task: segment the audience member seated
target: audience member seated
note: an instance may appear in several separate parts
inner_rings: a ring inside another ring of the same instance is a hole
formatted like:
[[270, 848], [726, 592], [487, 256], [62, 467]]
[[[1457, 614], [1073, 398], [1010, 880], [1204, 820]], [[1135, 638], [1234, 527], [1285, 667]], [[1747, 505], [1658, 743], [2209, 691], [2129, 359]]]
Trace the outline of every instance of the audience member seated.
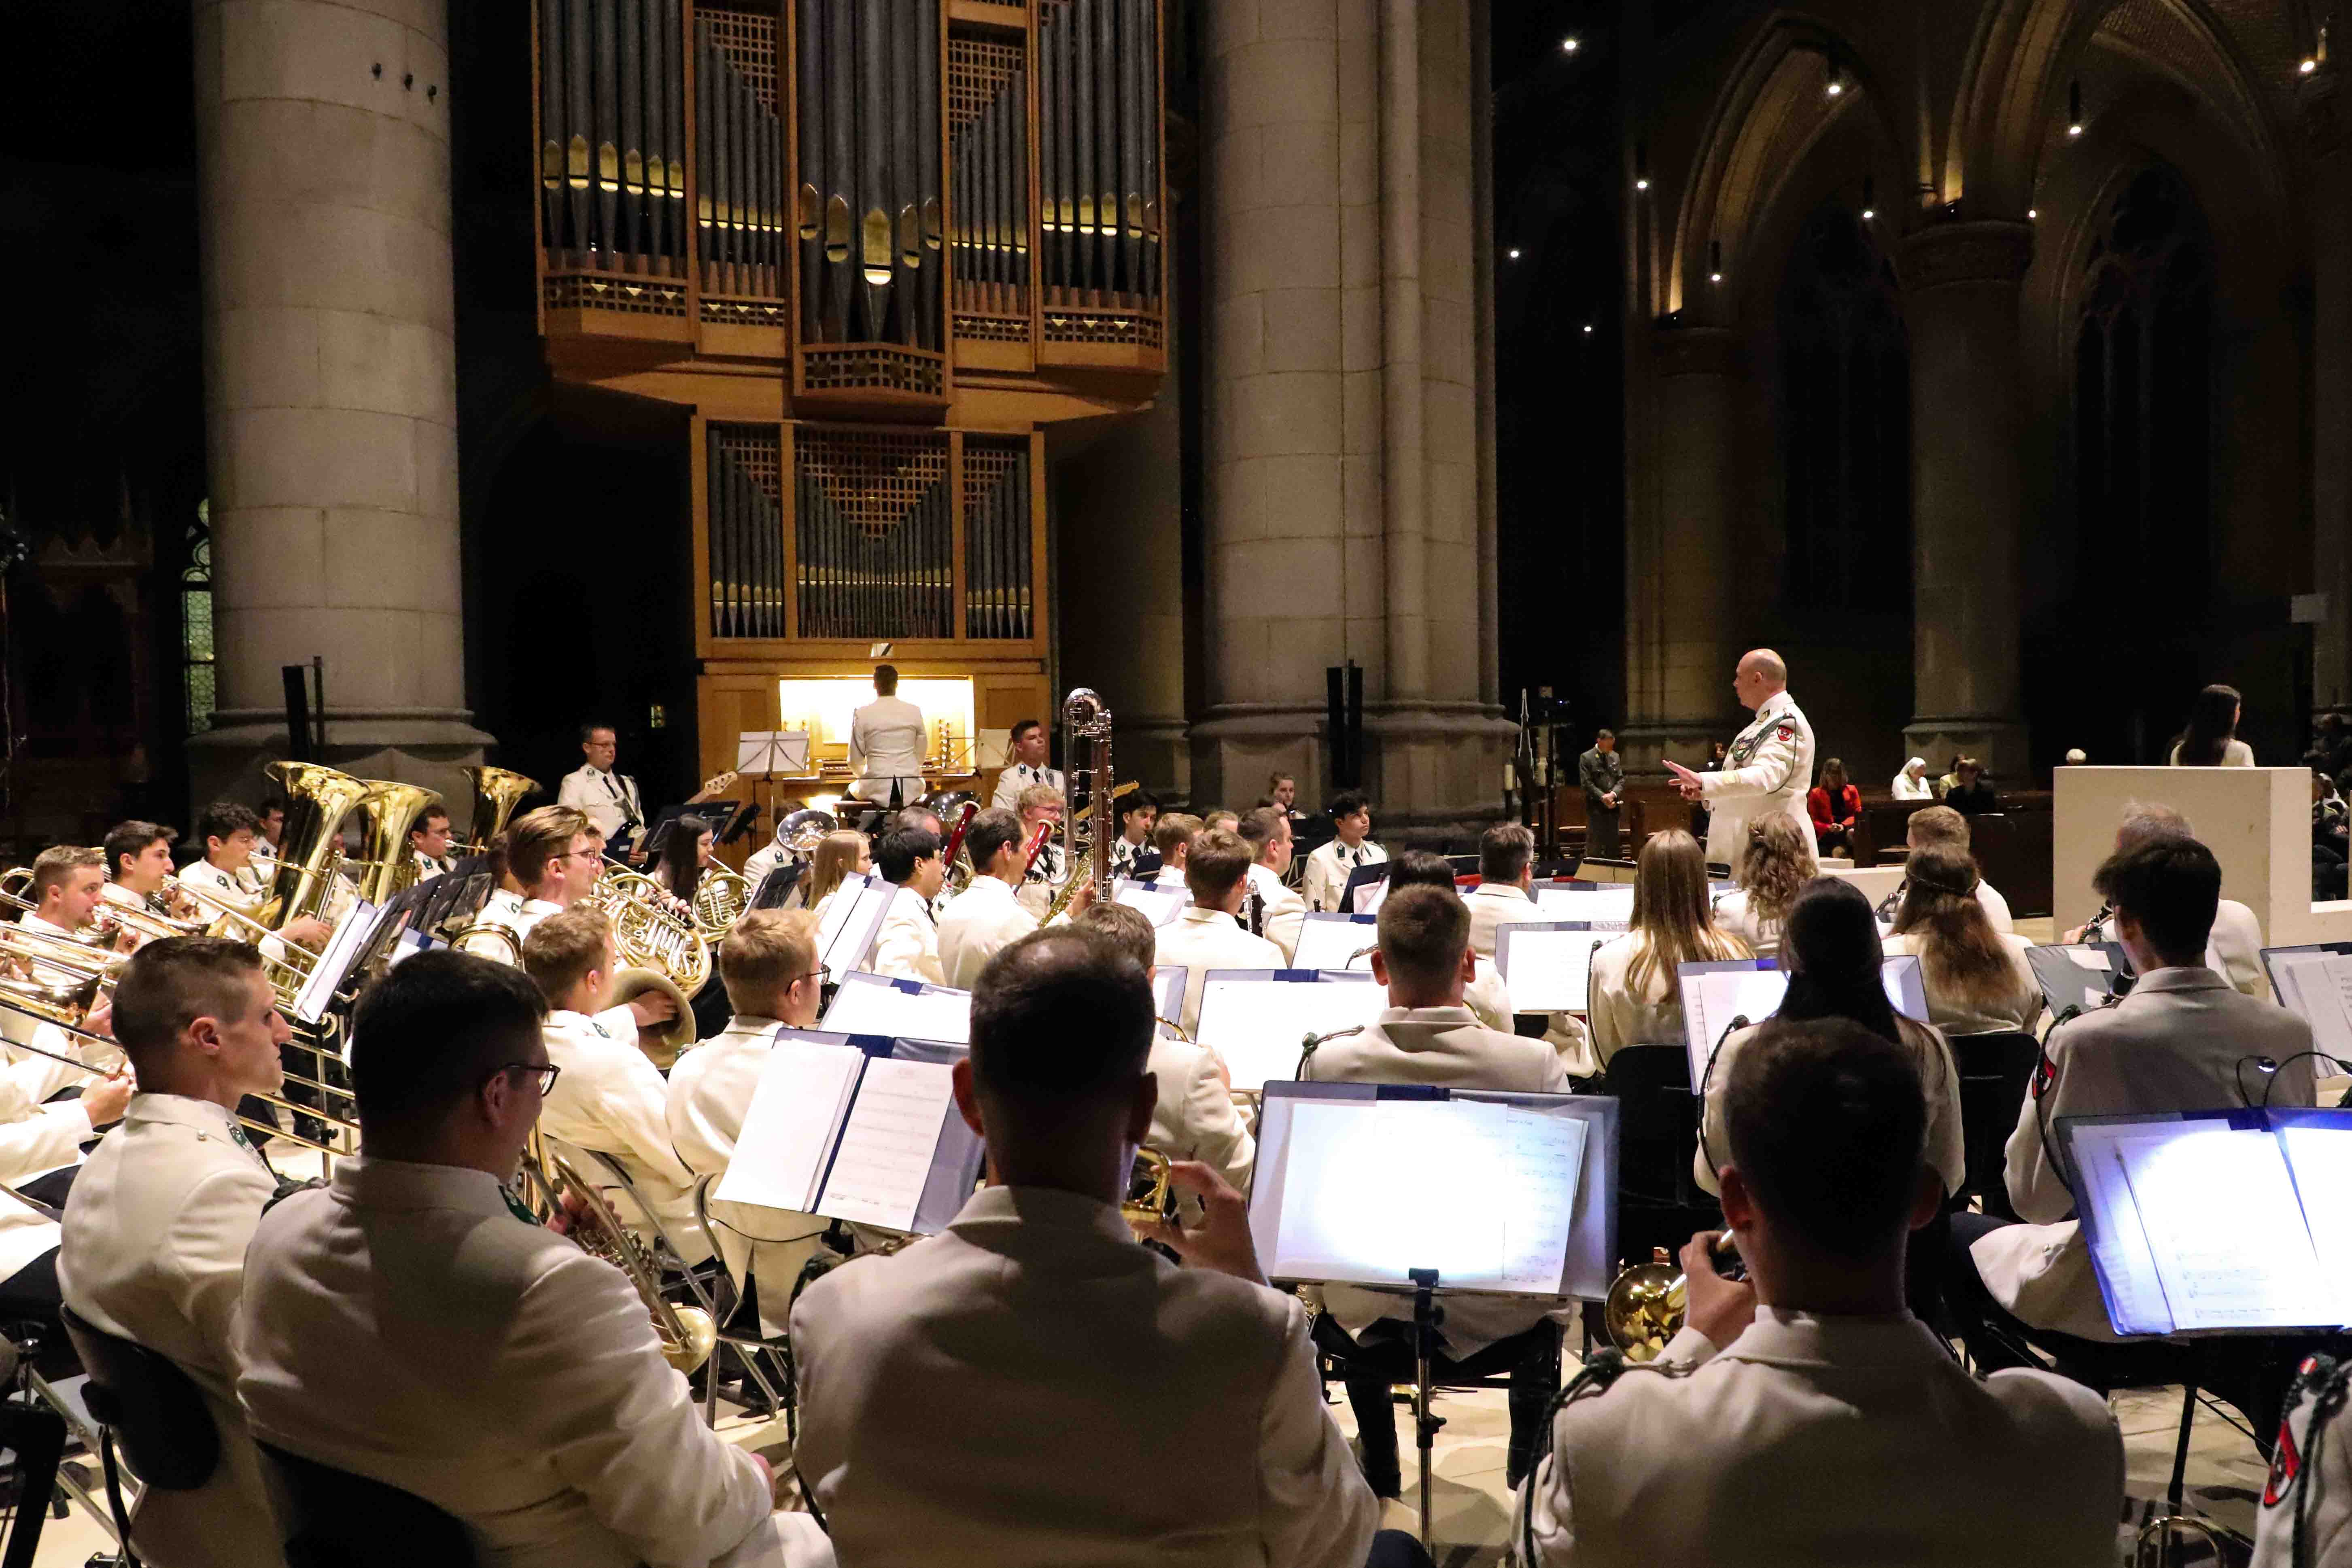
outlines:
[[[2204, 966], [2221, 975], [2236, 991], [2266, 1001], [2274, 995], [2259, 953], [2263, 943], [2260, 924], [2252, 910], [2243, 904], [2223, 897], [2218, 900], [2204, 958]], [[2160, 837], [2195, 837], [2189, 818], [2172, 807], [2159, 804], [2127, 802], [2115, 844], [2118, 854]], [[2069, 931], [2063, 939], [2068, 942], [2119, 942], [2111, 915]]]
[[2032, 944], [2022, 937], [1997, 932], [1974, 893], [1979, 879], [1973, 859], [1964, 851], [1937, 846], [1915, 851], [1906, 862], [1903, 900], [1884, 947], [1886, 955], [1918, 955], [1931, 1024], [1948, 1036], [2031, 1031], [2043, 1006], [2042, 994], [2025, 955]]
[[1860, 791], [1849, 782], [1842, 759], [1830, 758], [1822, 766], [1819, 783], [1808, 793], [1808, 808], [1814, 828], [1819, 855], [1853, 858], [1861, 802]]
[[[1970, 852], [1971, 830], [1967, 817], [1950, 806], [1923, 807], [1911, 815], [1906, 823], [1906, 851], [1911, 854], [1931, 847], [1948, 847], [1965, 855]], [[1997, 932], [2006, 935], [2013, 932], [2014, 924], [2009, 902], [1979, 873], [1975, 894]], [[1881, 922], [1891, 923], [1901, 904], [1904, 890], [1900, 886], [1880, 904], [1876, 912]]]
[[1684, 1018], [1678, 982], [1679, 964], [1753, 957], [1746, 942], [1716, 926], [1708, 902], [1706, 868], [1700, 844], [1689, 834], [1671, 829], [1651, 835], [1638, 855], [1633, 908], [1629, 931], [1600, 946], [1592, 954], [1588, 1014], [1594, 1053], [1601, 1067], [1622, 1047], [1638, 1044], [1683, 1044]]
[[1721, 1137], [1723, 1207], [1748, 1279], [1724, 1279], [1712, 1265], [1713, 1234], [1696, 1236], [1682, 1253], [1689, 1300], [1687, 1324], [1657, 1363], [1581, 1381], [1552, 1425], [1549, 1452], [1518, 1500], [1521, 1568], [1596, 1562], [1650, 1564], [1943, 1564], [1959, 1568], [2007, 1568], [2019, 1563], [2106, 1568], [2116, 1561], [2125, 1463], [2118, 1426], [2098, 1394], [2044, 1372], [2003, 1372], [1979, 1382], [1959, 1365], [1934, 1331], [1904, 1310], [1909, 1235], [1937, 1215], [1943, 1183], [1924, 1152], [1928, 1127], [1914, 1053], [1849, 1020], [1775, 1021], [1727, 1066]]
[[1749, 821], [1744, 851], [1734, 876], [1738, 887], [1714, 901], [1715, 922], [1727, 933], [1738, 937], [1759, 956], [1769, 956], [1779, 950], [1783, 925], [1799, 889], [1820, 872], [1816, 858], [1795, 818], [1778, 813]]
[[[617, 952], [606, 915], [593, 908], [570, 909], [540, 921], [523, 942], [523, 966], [550, 1008], [543, 1031], [548, 1056], [561, 1073], [540, 1114], [541, 1134], [558, 1144], [613, 1157], [634, 1185], [636, 1197], [671, 1238], [686, 1263], [699, 1263], [710, 1255], [709, 1244], [693, 1215], [693, 1173], [675, 1152], [667, 1121], [667, 1085], [638, 1043], [639, 1032], [675, 1016], [675, 1004], [659, 992], [649, 992], [621, 1006], [610, 1006], [611, 979], [617, 966]], [[656, 1231], [628, 1197], [611, 1193], [607, 1198], [650, 1246]], [[595, 1164], [583, 1161], [577, 1167], [583, 1178], [604, 1189]]]
[[1182, 813], [1171, 813], [1160, 816], [1152, 830], [1151, 844], [1161, 858], [1160, 869], [1153, 877], [1154, 885], [1161, 887], [1185, 887], [1185, 863], [1190, 843], [1203, 828], [1201, 817]]
[[2347, 835], [2347, 806], [2325, 770], [2315, 767], [2312, 773], [2312, 831], [2313, 897], [2315, 901], [2338, 900], [2347, 897], [2347, 864], [2352, 858], [2352, 835]]
[[791, 1321], [802, 1413], [795, 1458], [845, 1561], [869, 1568], [1032, 1568], [1043, 1563], [1151, 1565], [1270, 1563], [1315, 1568], [1423, 1560], [1410, 1540], [1374, 1542], [1379, 1510], [1324, 1403], [1305, 1309], [1296, 1297], [1265, 1288], [1241, 1196], [1202, 1163], [1175, 1164], [1179, 1187], [1206, 1200], [1201, 1226], [1151, 1232], [1188, 1261], [1180, 1268], [1136, 1242], [1118, 1207], [1160, 1098], [1146, 1066], [1154, 1032], [1151, 992], [1142, 968], [1087, 933], [1055, 928], [1025, 938], [992, 958], [973, 992], [971, 1057], [954, 1068], [957, 1107], [987, 1143], [988, 1183], [942, 1234], [834, 1270], [803, 1295]]
[[[1374, 978], [1388, 988], [1389, 1007], [1363, 1032], [1322, 1044], [1301, 1071], [1317, 1081], [1412, 1084], [1538, 1093], [1568, 1093], [1568, 1072], [1559, 1056], [1544, 1042], [1487, 1029], [1463, 1005], [1464, 989], [1473, 971], [1465, 901], [1449, 890], [1416, 886], [1391, 890], [1378, 913]], [[1325, 1315], [1315, 1327], [1318, 1344], [1343, 1363], [1364, 1472], [1376, 1495], [1398, 1497], [1402, 1476], [1391, 1386], [1412, 1355], [1412, 1294], [1332, 1284], [1324, 1287]], [[1511, 1436], [1506, 1477], [1514, 1487], [1530, 1467], [1541, 1446], [1543, 1411], [1557, 1387], [1551, 1354], [1556, 1334], [1549, 1317], [1566, 1305], [1531, 1299], [1465, 1295], [1448, 1298], [1440, 1331], [1441, 1348], [1457, 1373], [1476, 1378], [1508, 1372]]]
[[2072, 1339], [2112, 1342], [2115, 1338], [2074, 1215], [2074, 1194], [2043, 1130], [2059, 1118], [2229, 1108], [2244, 1103], [2242, 1069], [2252, 1058], [2266, 1057], [2278, 1065], [2262, 1091], [2275, 1107], [2307, 1107], [2315, 1103], [2312, 1031], [2301, 1019], [2275, 1004], [2236, 992], [2205, 962], [2221, 886], [2221, 867], [2205, 846], [2178, 832], [2156, 832], [2120, 848], [2099, 868], [2095, 885], [2114, 909], [2113, 930], [2139, 978], [2119, 1003], [2077, 1016], [2049, 1031], [2041, 1063], [2005, 1151], [2006, 1187], [2022, 1225], [1970, 1214], [1955, 1217], [1954, 1237], [1970, 1257], [1950, 1271], [1953, 1304], [1979, 1363], [1995, 1366], [2015, 1362], [1984, 1330], [1987, 1325], [2019, 1332], [2062, 1355]]
[[2242, 709], [2241, 693], [2232, 687], [2217, 684], [2205, 687], [2195, 700], [2183, 732], [2175, 738], [2168, 760], [2172, 766], [2205, 766], [2253, 767], [2257, 764], [2250, 745], [2235, 737]]
[[1203, 830], [1192, 840], [1184, 877], [1193, 900], [1157, 931], [1155, 964], [1188, 970], [1178, 1023], [1188, 1036], [1196, 1032], [1206, 973], [1212, 969], [1268, 970], [1287, 967], [1287, 956], [1273, 941], [1249, 933], [1239, 921], [1249, 889], [1253, 850], [1236, 835], [1223, 829]]
[[1243, 817], [1234, 830], [1255, 857], [1248, 874], [1250, 889], [1256, 894], [1256, 931], [1281, 950], [1286, 965], [1295, 953], [1307, 908], [1302, 897], [1285, 883], [1293, 861], [1294, 837], [1289, 813], [1279, 806], [1260, 806]]
[[[1164, 1029], [1156, 1030], [1147, 1066], [1158, 1088], [1151, 1129], [1144, 1145], [1176, 1160], [1194, 1161], [1213, 1167], [1235, 1190], [1247, 1193], [1255, 1162], [1255, 1140], [1234, 1102], [1228, 1072], [1215, 1050], [1173, 1037]], [[1097, 902], [1074, 923], [1150, 972], [1157, 959], [1157, 931], [1142, 912], [1126, 906]]]
[[552, 1073], [542, 1037], [544, 1002], [523, 973], [462, 953], [436, 950], [407, 959], [363, 994], [355, 1013], [352, 1063], [365, 1153], [340, 1164], [330, 1186], [289, 1196], [264, 1215], [249, 1247], [236, 1332], [239, 1394], [258, 1442], [405, 1490], [457, 1517], [490, 1568], [621, 1568], [638, 1563], [801, 1564], [832, 1561], [813, 1519], [774, 1513], [767, 1463], [704, 1426], [684, 1377], [666, 1363], [646, 1307], [625, 1274], [530, 1217], [501, 1183], [519, 1168]]
[[[1494, 961], [1473, 951], [1474, 977], [1465, 990], [1465, 1003], [1486, 1026], [1506, 1033], [1515, 1032], [1516, 1016], [1507, 986]], [[1444, 857], [1430, 851], [1407, 849], [1394, 858], [1387, 881], [1385, 898], [1412, 885], [1439, 888], [1459, 899], [1453, 866]], [[1571, 1015], [1555, 1015], [1555, 1026], [1564, 1020], [1561, 1037], [1581, 1048], [1587, 1037], [1583, 1022]], [[1556, 1048], [1570, 1049], [1555, 1039]]]
[[1904, 767], [1891, 781], [1891, 794], [1895, 800], [1932, 800], [1936, 790], [1926, 773], [1927, 764], [1924, 758], [1915, 756], [1907, 760]]
[[1302, 892], [1310, 910], [1338, 912], [1351, 875], [1358, 868], [1386, 862], [1389, 852], [1369, 839], [1371, 818], [1370, 804], [1367, 796], [1356, 791], [1342, 791], [1330, 800], [1327, 808], [1334, 825], [1335, 837], [1315, 849], [1307, 858]]
[[883, 878], [898, 889], [879, 925], [868, 967], [879, 975], [945, 984], [945, 973], [940, 959], [938, 928], [930, 905], [945, 883], [946, 869], [938, 836], [927, 829], [900, 827], [886, 833], [875, 844], [874, 859]]
[[1952, 786], [1944, 793], [1943, 804], [1967, 816], [1997, 812], [2000, 808], [1997, 795], [1990, 778], [1975, 759], [1963, 757], [1955, 763]]
[[[816, 962], [814, 916], [807, 910], [751, 910], [738, 920], [719, 945], [716, 965], [734, 1014], [725, 1029], [682, 1056], [668, 1077], [666, 1122], [673, 1148], [695, 1178], [722, 1177], [734, 1153], [751, 1102], [773, 1050], [796, 1048], [775, 1038], [779, 1026], [812, 1029], [819, 1017], [824, 973]], [[826, 1219], [713, 1198], [707, 1204], [713, 1240], [733, 1278], [752, 1280], [761, 1320], [769, 1333], [782, 1332], [788, 1318], [791, 1295], [806, 1263], [822, 1253]]]
[[198, 936], [150, 942], [118, 975], [112, 1023], [139, 1078], [121, 1127], [93, 1150], [66, 1202], [55, 1271], [65, 1305], [93, 1327], [163, 1356], [197, 1384], [221, 1445], [213, 1474], [194, 1489], [146, 1489], [131, 1513], [132, 1544], [142, 1560], [164, 1568], [267, 1568], [283, 1563], [254, 1447], [235, 1391], [237, 1363], [231, 1336], [247, 1243], [280, 1183], [235, 1120], [243, 1095], [278, 1092], [283, 1081], [278, 1048], [292, 1037], [255, 948], [240, 942]]

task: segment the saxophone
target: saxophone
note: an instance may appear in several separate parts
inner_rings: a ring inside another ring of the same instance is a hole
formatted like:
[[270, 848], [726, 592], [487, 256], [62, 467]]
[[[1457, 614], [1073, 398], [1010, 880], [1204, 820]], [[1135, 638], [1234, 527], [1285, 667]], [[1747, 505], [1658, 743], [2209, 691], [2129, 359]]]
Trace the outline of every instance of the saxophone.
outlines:
[[1064, 847], [1070, 869], [1065, 883], [1054, 897], [1040, 924], [1047, 923], [1064, 912], [1084, 887], [1108, 887], [1110, 843], [1117, 831], [1107, 805], [1114, 794], [1111, 751], [1113, 715], [1092, 689], [1075, 688], [1065, 700], [1061, 716], [1072, 746], [1068, 781], [1073, 806], [1079, 779], [1084, 778], [1089, 810], [1066, 809], [1063, 825]]

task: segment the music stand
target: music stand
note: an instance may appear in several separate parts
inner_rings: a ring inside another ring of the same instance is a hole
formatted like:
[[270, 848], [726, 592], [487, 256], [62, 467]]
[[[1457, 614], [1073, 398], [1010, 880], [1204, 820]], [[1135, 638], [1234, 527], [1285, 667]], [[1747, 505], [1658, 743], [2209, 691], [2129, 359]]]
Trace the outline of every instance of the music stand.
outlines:
[[[745, 731], [738, 733], [735, 773], [743, 779], [756, 778], [767, 787], [765, 801], [754, 801], [766, 806], [772, 815], [782, 816], [775, 812], [774, 782], [778, 775], [795, 778], [815, 778], [810, 733], [806, 729], [766, 731]], [[722, 841], [732, 841], [734, 832], [723, 836]]]

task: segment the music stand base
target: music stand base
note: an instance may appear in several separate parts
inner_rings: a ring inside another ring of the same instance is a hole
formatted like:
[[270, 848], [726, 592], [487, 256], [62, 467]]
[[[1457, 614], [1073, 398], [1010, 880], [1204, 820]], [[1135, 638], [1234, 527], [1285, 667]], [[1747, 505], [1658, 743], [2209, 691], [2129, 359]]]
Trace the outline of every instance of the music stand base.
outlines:
[[1418, 1523], [1420, 1542], [1424, 1551], [1431, 1551], [1431, 1524], [1433, 1436], [1442, 1422], [1431, 1416], [1432, 1373], [1437, 1327], [1442, 1316], [1433, 1299], [1440, 1273], [1437, 1269], [1408, 1269], [1408, 1276], [1414, 1285], [1415, 1420], [1419, 1468]]

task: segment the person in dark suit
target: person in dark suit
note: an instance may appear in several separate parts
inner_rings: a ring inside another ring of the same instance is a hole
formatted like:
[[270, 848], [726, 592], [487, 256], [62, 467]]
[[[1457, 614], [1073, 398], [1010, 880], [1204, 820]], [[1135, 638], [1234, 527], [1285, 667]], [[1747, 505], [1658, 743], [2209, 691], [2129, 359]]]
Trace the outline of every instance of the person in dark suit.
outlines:
[[1612, 859], [1620, 856], [1620, 811], [1624, 763], [1616, 752], [1616, 739], [1612, 731], [1603, 729], [1598, 732], [1593, 747], [1580, 757], [1580, 776], [1586, 800], [1588, 817], [1587, 854]]

